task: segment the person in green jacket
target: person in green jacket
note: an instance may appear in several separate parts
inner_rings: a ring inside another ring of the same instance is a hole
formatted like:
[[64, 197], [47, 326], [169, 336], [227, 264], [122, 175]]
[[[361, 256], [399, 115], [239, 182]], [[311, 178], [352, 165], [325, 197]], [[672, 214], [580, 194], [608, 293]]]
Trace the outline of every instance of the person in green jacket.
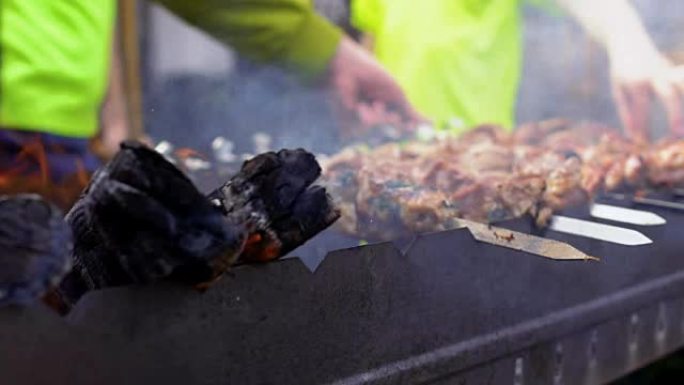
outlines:
[[[514, 123], [514, 108], [521, 71], [520, 0], [429, 0], [418, 3], [410, 0], [351, 0], [351, 23], [369, 37], [375, 55], [399, 81], [418, 110], [440, 125], [447, 125], [455, 120], [460, 123], [450, 125], [455, 133], [481, 123], [496, 123], [511, 129]], [[672, 132], [684, 135], [680, 94], [684, 89], [684, 69], [673, 65], [658, 51], [645, 30], [636, 12], [627, 0], [555, 0], [559, 5], [577, 20], [591, 36], [605, 47], [609, 55], [614, 97], [618, 112], [628, 133], [637, 140], [647, 140], [646, 126], [652, 95], [658, 96], [667, 111]]]
[[[0, 193], [34, 191], [52, 196], [56, 189], [45, 181], [58, 182], [79, 170], [91, 171], [98, 164], [87, 152], [87, 140], [96, 134], [100, 107], [105, 93], [116, 9], [115, 0], [1, 0], [0, 5], [0, 166]], [[257, 61], [271, 63], [295, 71], [305, 82], [326, 81], [335, 90], [344, 106], [351, 112], [362, 110], [367, 103], [376, 102], [387, 106], [387, 110], [398, 111], [407, 123], [421, 118], [407, 102], [400, 88], [393, 79], [372, 57], [314, 11], [309, 0], [256, 0], [248, 2], [233, 0], [155, 0], [190, 24], [202, 30], [246, 56]], [[72, 191], [62, 204], [66, 207], [73, 197]], [[80, 178], [72, 179], [67, 184], [73, 187]], [[33, 179], [16, 179], [35, 174]]]

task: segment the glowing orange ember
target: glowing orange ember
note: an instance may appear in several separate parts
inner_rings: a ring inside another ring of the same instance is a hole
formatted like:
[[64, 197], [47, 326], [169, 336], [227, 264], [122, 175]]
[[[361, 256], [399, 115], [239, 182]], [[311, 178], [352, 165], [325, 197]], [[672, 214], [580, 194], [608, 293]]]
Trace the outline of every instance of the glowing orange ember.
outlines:
[[204, 160], [208, 160], [207, 156], [193, 149], [183, 147], [185, 148], [178, 148], [174, 153], [177, 158], [181, 160], [184, 160], [192, 157], [199, 158]]
[[280, 245], [276, 242], [260, 233], [254, 233], [249, 236], [244, 247], [242, 255], [243, 258], [250, 261], [267, 262], [279, 257], [280, 253]]
[[[34, 193], [42, 196], [64, 210], [70, 208], [76, 200], [83, 189], [88, 183], [90, 176], [82, 160], [73, 154], [73, 172], [57, 180], [51, 174], [46, 147], [41, 138], [37, 136], [25, 143], [13, 159], [0, 164], [0, 194], [12, 195], [22, 193]], [[68, 159], [69, 152], [58, 146], [50, 146], [50, 152], [54, 154], [63, 154]]]
[[30, 169], [38, 165], [38, 174], [40, 177], [40, 182], [46, 186], [50, 178], [49, 171], [45, 149], [41, 141], [37, 140], [27, 143], [20, 151], [12, 163], [14, 164], [8, 169], [0, 169], [0, 186], [4, 186], [13, 182], [17, 176], [24, 175], [36, 172]]

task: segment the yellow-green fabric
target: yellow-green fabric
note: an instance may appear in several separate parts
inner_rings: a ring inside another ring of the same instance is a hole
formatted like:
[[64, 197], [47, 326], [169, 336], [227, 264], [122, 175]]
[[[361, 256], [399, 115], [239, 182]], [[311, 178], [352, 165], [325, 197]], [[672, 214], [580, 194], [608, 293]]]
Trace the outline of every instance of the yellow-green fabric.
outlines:
[[[106, 88], [116, 7], [114, 0], [0, 0], [0, 127], [36, 131], [65, 136], [86, 138], [96, 134], [98, 113]], [[322, 72], [335, 51], [342, 33], [315, 13], [310, 0], [158, 0], [159, 3], [189, 22], [255, 60], [271, 62], [298, 70], [306, 78]]]
[[521, 69], [520, 11], [518, 0], [352, 0], [351, 12], [353, 25], [372, 36], [376, 56], [398, 80], [417, 109], [440, 125], [457, 118], [463, 121], [464, 127], [451, 129], [458, 131], [480, 123], [497, 123], [509, 128], [513, 125], [514, 108]]
[[247, 57], [263, 62], [271, 62], [288, 67], [305, 75], [318, 74], [324, 69], [335, 51], [342, 34], [339, 30], [314, 12], [311, 0], [163, 0], [155, 0], [191, 24], [196, 26], [229, 45]]
[[115, 9], [115, 0], [0, 0], [0, 127], [41, 131], [64, 136], [77, 137], [91, 136], [96, 132], [98, 111], [106, 86]]

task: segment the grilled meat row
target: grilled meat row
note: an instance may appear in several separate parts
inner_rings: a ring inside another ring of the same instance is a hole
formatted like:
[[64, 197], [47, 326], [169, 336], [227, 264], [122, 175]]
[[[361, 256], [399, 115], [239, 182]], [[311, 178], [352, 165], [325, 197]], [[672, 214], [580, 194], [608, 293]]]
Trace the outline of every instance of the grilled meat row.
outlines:
[[337, 200], [343, 214], [337, 226], [345, 232], [372, 239], [387, 240], [420, 232], [449, 229], [455, 217], [490, 223], [522, 216], [531, 216], [538, 226], [545, 226], [553, 213], [568, 207], [585, 204], [598, 192], [629, 188], [635, 190], [670, 187], [684, 184], [684, 141], [668, 140], [652, 145], [632, 143], [615, 129], [594, 123], [575, 124], [558, 119], [520, 126], [513, 134], [493, 125], [480, 126], [461, 136], [427, 143], [415, 141], [386, 144], [375, 148], [349, 147], [327, 160], [323, 165], [325, 182]]

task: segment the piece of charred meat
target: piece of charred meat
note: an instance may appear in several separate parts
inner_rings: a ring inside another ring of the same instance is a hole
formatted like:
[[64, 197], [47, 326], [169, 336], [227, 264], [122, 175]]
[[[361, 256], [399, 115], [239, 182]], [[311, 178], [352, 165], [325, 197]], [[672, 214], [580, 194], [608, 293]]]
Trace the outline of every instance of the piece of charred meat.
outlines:
[[0, 245], [2, 252], [0, 259], [0, 306], [11, 304], [27, 304], [37, 300], [49, 289], [55, 286], [71, 266], [71, 232], [64, 222], [62, 212], [36, 195], [0, 196]]
[[152, 282], [167, 277], [197, 285], [203, 289], [239, 259], [247, 261], [262, 261], [278, 258], [307, 240], [332, 223], [338, 215], [324, 189], [310, 186], [321, 170], [313, 156], [303, 150], [261, 154], [244, 164], [241, 171], [226, 184], [208, 197], [200, 193], [185, 175], [155, 151], [135, 142], [123, 143], [120, 151], [109, 164], [97, 172], [79, 200], [65, 218], [74, 232], [74, 268], [61, 283], [55, 297], [61, 298], [63, 313], [87, 291], [100, 288]]

